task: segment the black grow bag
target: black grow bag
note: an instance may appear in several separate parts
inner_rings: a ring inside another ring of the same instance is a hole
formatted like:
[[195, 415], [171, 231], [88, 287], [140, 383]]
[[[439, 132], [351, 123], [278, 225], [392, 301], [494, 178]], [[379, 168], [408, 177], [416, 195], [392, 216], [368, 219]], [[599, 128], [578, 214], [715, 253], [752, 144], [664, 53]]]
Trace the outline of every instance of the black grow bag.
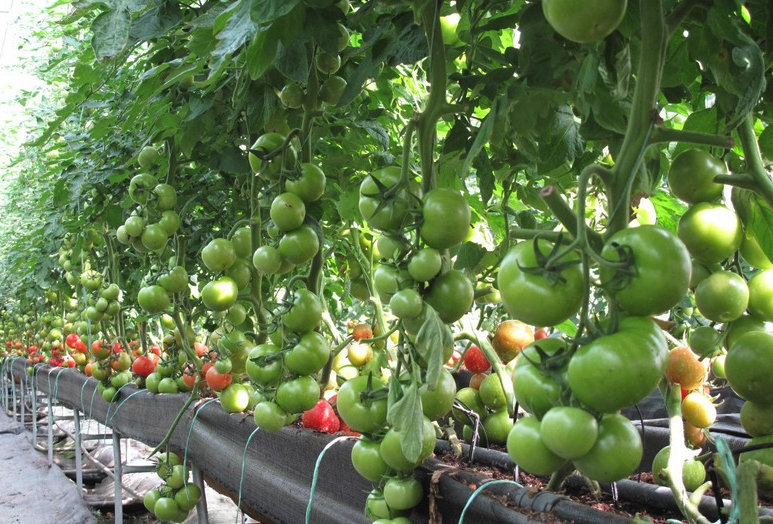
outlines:
[[[171, 448], [179, 452], [187, 450], [188, 459], [200, 467], [212, 485], [241, 505], [247, 514], [267, 524], [296, 524], [304, 522], [315, 465], [324, 447], [336, 437], [290, 426], [274, 433], [257, 430], [251, 415], [226, 414], [216, 402], [203, 401], [193, 406], [182, 418], [171, 439]], [[56, 396], [59, 402], [109, 426], [123, 435], [153, 446], [161, 441], [186, 398], [183, 394], [151, 394], [128, 386], [120, 391], [118, 401], [108, 404], [96, 392], [97, 381], [72, 370], [38, 365], [33, 379], [26, 376], [26, 361], [14, 358], [3, 365], [19, 381], [30, 380], [39, 391]], [[465, 516], [465, 523], [505, 524], [566, 521], [617, 524], [630, 519], [575, 502], [563, 495], [495, 483], [487, 487], [470, 503]], [[351, 441], [342, 441], [327, 450], [321, 462], [313, 502], [311, 522], [315, 524], [368, 524], [364, 511], [366, 497], [372, 486], [357, 474], [350, 462]], [[434, 457], [416, 471], [431, 496], [412, 513], [411, 520], [417, 524], [429, 523], [431, 511], [442, 517], [444, 523], [457, 523], [475, 488], [491, 479], [466, 468], [452, 468]], [[632, 496], [643, 504], [654, 496], [661, 497], [665, 488], [625, 481], [617, 484], [622, 498]], [[478, 448], [475, 461], [509, 471], [514, 467], [506, 453]], [[645, 439], [667, 437], [667, 427], [647, 423]], [[450, 444], [438, 440], [437, 453], [446, 453]]]

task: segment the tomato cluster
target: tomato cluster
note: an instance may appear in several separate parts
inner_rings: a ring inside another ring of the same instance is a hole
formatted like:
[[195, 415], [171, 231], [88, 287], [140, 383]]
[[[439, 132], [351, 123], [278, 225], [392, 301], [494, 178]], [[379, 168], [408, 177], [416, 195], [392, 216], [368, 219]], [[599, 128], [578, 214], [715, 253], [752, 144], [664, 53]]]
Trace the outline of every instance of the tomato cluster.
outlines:
[[156, 459], [156, 472], [163, 481], [161, 486], [146, 493], [143, 500], [144, 507], [162, 521], [175, 522], [182, 522], [189, 517], [191, 511], [198, 503], [202, 495], [201, 490], [197, 484], [190, 482], [190, 474], [179, 455], [170, 452], [159, 454]]

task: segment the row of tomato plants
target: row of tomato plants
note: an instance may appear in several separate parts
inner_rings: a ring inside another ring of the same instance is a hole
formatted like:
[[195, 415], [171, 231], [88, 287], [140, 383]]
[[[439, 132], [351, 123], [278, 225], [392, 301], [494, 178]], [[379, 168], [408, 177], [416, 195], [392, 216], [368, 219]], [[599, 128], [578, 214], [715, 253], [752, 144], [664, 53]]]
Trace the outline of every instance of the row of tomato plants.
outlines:
[[[478, 188], [465, 192], [439, 184], [435, 156], [440, 118], [459, 109], [447, 102], [447, 54], [454, 53], [453, 35], [439, 38], [448, 21], [432, 2], [417, 2], [411, 11], [427, 38], [429, 87], [423, 109], [405, 125], [402, 159], [358, 178], [358, 227], [334, 228], [326, 219], [327, 176], [312, 156], [313, 124], [346, 88], [337, 78], [341, 53], [353, 42], [345, 25], [335, 26], [339, 38], [310, 45], [306, 85], [286, 84], [278, 98], [301, 121], [297, 129], [268, 129], [241, 152], [252, 170], [237, 196], [245, 202], [241, 221], [202, 232], [194, 221], [196, 200], [178, 201], [183, 155], [170, 143], [143, 146], [131, 156], [137, 170], [126, 187], [129, 203], [122, 221], [113, 228], [93, 228], [65, 237], [58, 260], [67, 291], [46, 293], [45, 301], [15, 305], [0, 312], [8, 352], [77, 368], [98, 379], [103, 397], [109, 401], [131, 380], [157, 393], [192, 392], [184, 409], [202, 395], [217, 395], [227, 412], [250, 411], [259, 428], [276, 431], [299, 418], [312, 429], [361, 433], [351, 455], [356, 470], [374, 485], [365, 512], [372, 521], [402, 523], [425, 494], [411, 472], [432, 453], [437, 435], [501, 444], [524, 471], [552, 477], [548, 487], [556, 490], [575, 469], [593, 481], [614, 481], [632, 474], [642, 458], [642, 438], [621, 410], [633, 407], [659, 386], [673, 421], [671, 445], [657, 461], [656, 479], [670, 486], [689, 520], [702, 518], [684, 490], [706, 490], [700, 454], [717, 411], [705, 388], [711, 378], [726, 380], [746, 402], [740, 416], [745, 430], [764, 446], [773, 438], [773, 388], [767, 380], [773, 367], [773, 336], [765, 324], [773, 319], [773, 267], [753, 227], [752, 210], [766, 209], [770, 179], [761, 158], [751, 115], [737, 127], [747, 173], [729, 175], [725, 163], [703, 149], [688, 149], [670, 159], [667, 191], [686, 208], [672, 230], [659, 225], [645, 198], [638, 205], [635, 224], [630, 222], [631, 187], [647, 149], [667, 141], [685, 141], [720, 148], [733, 146], [728, 136], [662, 131], [651, 119], [665, 57], [657, 52], [690, 9], [665, 17], [661, 3], [641, 4], [642, 56], [624, 143], [613, 160], [591, 164], [579, 172], [573, 207], [550, 185], [539, 196], [563, 227], [508, 228], [499, 249], [480, 255], [474, 268], [460, 263], [476, 243], [471, 227]], [[609, 14], [586, 17], [580, 37], [560, 23], [568, 21], [549, 9], [555, 0], [542, 2], [545, 18], [562, 38], [579, 43], [598, 42], [613, 32], [626, 14], [627, 2], [614, 1]], [[179, 521], [185, 511], [172, 496], [176, 463], [161, 473], [170, 487], [147, 505], [162, 518]], [[603, 234], [588, 224], [590, 193], [599, 186], [606, 195]], [[143, 274], [135, 296], [125, 297], [123, 263], [141, 256]], [[742, 454], [765, 475], [773, 461], [767, 449]], [[469, 386], [458, 389], [450, 371], [462, 365], [474, 373]], [[328, 285], [339, 283], [354, 306], [345, 312]], [[513, 213], [514, 194], [503, 189], [502, 209], [517, 215], [521, 227], [530, 215]], [[206, 237], [192, 262], [187, 240]], [[350, 4], [341, 1], [333, 7], [346, 20]]]

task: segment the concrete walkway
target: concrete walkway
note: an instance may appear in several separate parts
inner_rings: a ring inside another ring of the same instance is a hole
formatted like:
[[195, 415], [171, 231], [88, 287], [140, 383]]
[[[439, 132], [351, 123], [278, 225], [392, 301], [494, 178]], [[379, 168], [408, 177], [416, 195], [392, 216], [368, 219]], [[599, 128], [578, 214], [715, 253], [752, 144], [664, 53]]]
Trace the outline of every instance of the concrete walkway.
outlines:
[[21, 424], [0, 411], [0, 522], [4, 524], [96, 524], [97, 520], [83, 501], [75, 484], [67, 478], [57, 466], [49, 467], [47, 459], [44, 455], [34, 449], [31, 433], [24, 430]]

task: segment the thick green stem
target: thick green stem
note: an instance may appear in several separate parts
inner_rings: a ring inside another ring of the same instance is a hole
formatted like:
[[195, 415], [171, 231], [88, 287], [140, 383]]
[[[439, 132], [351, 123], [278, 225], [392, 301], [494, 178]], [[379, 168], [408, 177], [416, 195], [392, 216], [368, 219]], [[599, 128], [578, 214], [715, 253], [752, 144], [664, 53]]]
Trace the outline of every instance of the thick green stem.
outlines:
[[545, 490], [552, 492], [557, 493], [560, 489], [566, 479], [575, 471], [575, 467], [571, 461], [567, 461], [552, 474]]
[[[566, 202], [560, 194], [555, 186], [547, 186], [540, 192], [540, 196], [556, 217], [573, 237], [578, 230], [579, 224], [577, 213]], [[603, 245], [603, 241], [598, 233], [585, 227], [588, 241], [592, 248], [599, 251]]]
[[430, 91], [425, 109], [418, 117], [418, 145], [422, 176], [423, 189], [425, 193], [435, 186], [434, 153], [437, 120], [446, 112], [447, 75], [445, 51], [439, 17], [439, 6], [437, 0], [419, 1], [420, 9], [418, 13], [424, 28], [429, 46], [429, 77]]
[[612, 171], [613, 177], [607, 188], [609, 207], [612, 211], [607, 234], [610, 235], [627, 227], [632, 178], [635, 176], [640, 167], [644, 152], [647, 146], [656, 115], [655, 104], [659, 90], [667, 43], [667, 38], [662, 3], [658, 1], [640, 2], [641, 25], [642, 38], [638, 71], [636, 77], [637, 81], [633, 97], [631, 111], [625, 136], [617, 161]]
[[759, 148], [754, 128], [754, 115], [750, 113], [741, 123], [737, 129], [739, 134], [740, 139], [747, 165], [748, 174], [755, 180], [756, 186], [756, 190], [765, 200], [773, 208], [773, 182], [765, 169]]
[[676, 142], [689, 143], [729, 149], [735, 146], [735, 142], [732, 137], [713, 134], [655, 127], [652, 132], [649, 142], [650, 144]]
[[753, 460], [740, 462], [736, 470], [738, 481], [737, 503], [740, 515], [739, 520], [739, 524], [758, 524], [759, 521], [757, 477], [761, 464]]
[[317, 113], [318, 103], [319, 81], [314, 59], [314, 49], [312, 45], [309, 50], [309, 74], [307, 82], [303, 118], [300, 131], [301, 149], [301, 162], [310, 162], [312, 157], [311, 131], [314, 119]]

